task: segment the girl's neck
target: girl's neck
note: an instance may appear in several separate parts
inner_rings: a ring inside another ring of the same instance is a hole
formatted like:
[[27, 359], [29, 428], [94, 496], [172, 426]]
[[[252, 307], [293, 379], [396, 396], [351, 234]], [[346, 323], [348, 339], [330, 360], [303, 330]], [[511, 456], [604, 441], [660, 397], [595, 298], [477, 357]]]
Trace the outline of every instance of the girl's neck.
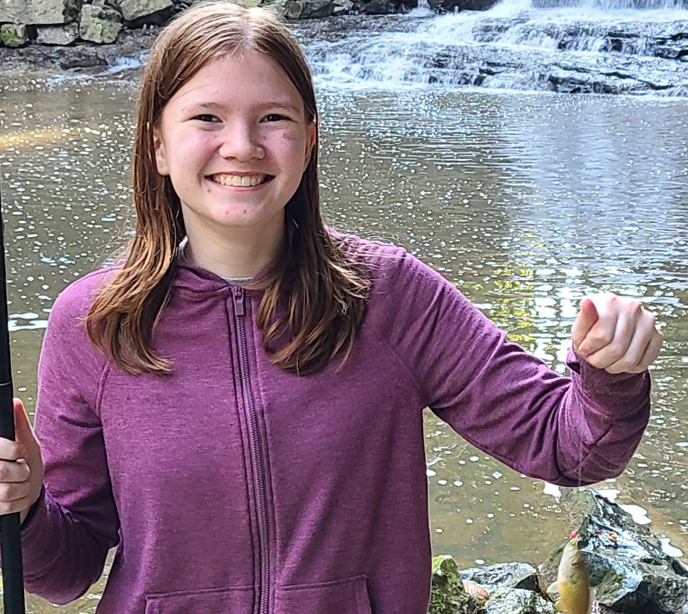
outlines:
[[282, 243], [282, 232], [273, 237], [262, 236], [250, 241], [248, 230], [237, 240], [231, 240], [227, 237], [220, 237], [194, 236], [194, 232], [188, 232], [188, 240], [184, 249], [184, 256], [190, 263], [210, 271], [221, 277], [229, 279], [251, 279], [272, 262], [278, 256]]

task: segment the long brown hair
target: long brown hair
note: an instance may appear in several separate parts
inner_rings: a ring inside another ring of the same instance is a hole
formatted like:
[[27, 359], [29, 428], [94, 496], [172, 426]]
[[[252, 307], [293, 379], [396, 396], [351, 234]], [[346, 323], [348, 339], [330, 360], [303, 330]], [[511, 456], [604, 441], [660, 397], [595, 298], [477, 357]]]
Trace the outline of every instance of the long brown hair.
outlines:
[[[92, 342], [110, 355], [116, 364], [129, 373], [170, 373], [171, 363], [154, 351], [152, 340], [155, 326], [169, 300], [175, 277], [178, 246], [186, 235], [179, 199], [168, 176], [158, 174], [152, 132], [160, 123], [163, 109], [176, 92], [204, 66], [237, 52], [258, 51], [275, 60], [297, 88], [304, 102], [306, 119], [317, 127], [317, 109], [310, 71], [297, 42], [286, 27], [265, 9], [246, 9], [222, 0], [198, 4], [178, 16], [162, 31], [154, 45], [143, 76], [134, 145], [133, 182], [137, 226], [122, 267], [95, 300], [85, 322]], [[339, 353], [346, 360], [364, 315], [370, 283], [344, 240], [326, 230], [321, 213], [317, 169], [318, 137], [297, 191], [285, 207], [285, 236], [281, 256], [267, 273], [247, 287], [263, 292], [257, 319], [266, 351], [277, 366], [287, 372], [307, 375], [320, 371]]]

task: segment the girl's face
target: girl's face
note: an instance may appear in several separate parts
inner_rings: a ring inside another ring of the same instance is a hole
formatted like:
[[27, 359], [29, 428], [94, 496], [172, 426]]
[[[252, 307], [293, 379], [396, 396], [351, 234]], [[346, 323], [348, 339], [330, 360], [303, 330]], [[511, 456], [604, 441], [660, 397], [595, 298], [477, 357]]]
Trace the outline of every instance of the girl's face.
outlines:
[[296, 191], [309, 161], [316, 136], [315, 124], [306, 121], [303, 100], [293, 84], [277, 63], [267, 56], [253, 50], [236, 56], [219, 60], [204, 67], [173, 96], [163, 110], [160, 126], [153, 132], [158, 173], [169, 176], [181, 203], [184, 220], [190, 240], [220, 239], [231, 235], [232, 231], [239, 230], [246, 239], [250, 236], [281, 240], [284, 222], [284, 207]]

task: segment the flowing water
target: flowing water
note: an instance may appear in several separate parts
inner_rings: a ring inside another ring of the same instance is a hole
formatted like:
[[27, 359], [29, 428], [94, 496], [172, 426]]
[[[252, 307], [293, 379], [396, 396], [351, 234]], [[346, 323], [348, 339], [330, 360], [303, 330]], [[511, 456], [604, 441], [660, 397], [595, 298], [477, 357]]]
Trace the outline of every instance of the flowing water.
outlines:
[[[685, 13], [668, 9], [604, 11], [600, 7], [518, 8], [500, 6], [485, 14], [407, 16], [314, 22], [297, 26], [315, 69], [322, 120], [321, 170], [324, 206], [329, 222], [338, 228], [401, 243], [445, 275], [515, 340], [561, 371], [578, 302], [586, 294], [610, 289], [648, 303], [664, 325], [665, 347], [654, 368], [653, 417], [638, 451], [622, 477], [599, 486], [617, 492], [619, 503], [638, 505], [677, 556], [688, 553], [688, 417], [684, 380], [688, 366], [688, 103], [682, 98], [681, 61], [675, 61], [675, 96], [614, 96], [543, 93], [542, 80], [512, 64], [517, 78], [478, 83], [442, 77], [453, 71], [423, 67], [419, 58], [469, 47], [474, 59], [484, 54], [550, 62], [579, 61], [622, 61], [622, 52], [555, 49], [536, 37], [530, 52], [508, 32], [550, 22], [565, 30], [567, 21], [613, 22], [627, 31], [664, 27], [678, 33]], [[15, 387], [32, 411], [35, 400], [35, 371], [43, 331], [54, 298], [71, 281], [98, 266], [124, 241], [130, 228], [129, 149], [138, 72], [120, 69], [114, 76], [0, 79], [0, 171], [8, 247], [9, 286]], [[426, 436], [434, 550], [453, 554], [462, 566], [520, 560], [538, 564], [568, 535], [569, 526], [550, 486], [511, 471], [467, 444], [429, 413]], [[93, 613], [103, 581], [73, 605], [55, 607], [31, 596], [31, 612]], [[479, 42], [473, 33], [503, 18], [503, 42]]]
[[[530, 0], [505, 0], [487, 13], [467, 12], [436, 17], [426, 8], [415, 9], [407, 16], [380, 17], [372, 25], [370, 18], [325, 21], [300, 26], [309, 45], [311, 63], [322, 82], [342, 87], [389, 87], [436, 84], [513, 90], [641, 94], [654, 93], [666, 96], [685, 96], [688, 91], [688, 11], [665, 7], [645, 10], [609, 9], [591, 0], [582, 6], [531, 7]], [[618, 5], [624, 0], [608, 0]]]

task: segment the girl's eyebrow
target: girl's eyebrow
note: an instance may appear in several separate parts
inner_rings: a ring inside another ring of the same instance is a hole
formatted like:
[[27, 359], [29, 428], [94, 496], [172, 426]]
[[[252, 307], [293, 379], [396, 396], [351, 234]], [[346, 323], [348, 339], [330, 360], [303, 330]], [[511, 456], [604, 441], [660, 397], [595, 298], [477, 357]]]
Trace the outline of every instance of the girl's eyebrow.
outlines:
[[[288, 101], [280, 100], [274, 100], [261, 103], [255, 106], [258, 109], [272, 109], [277, 108], [289, 110], [299, 114], [302, 110]], [[227, 108], [226, 106], [212, 101], [205, 102], [191, 103], [184, 107], [183, 110], [194, 109], [199, 109], [212, 111], [223, 110]]]

